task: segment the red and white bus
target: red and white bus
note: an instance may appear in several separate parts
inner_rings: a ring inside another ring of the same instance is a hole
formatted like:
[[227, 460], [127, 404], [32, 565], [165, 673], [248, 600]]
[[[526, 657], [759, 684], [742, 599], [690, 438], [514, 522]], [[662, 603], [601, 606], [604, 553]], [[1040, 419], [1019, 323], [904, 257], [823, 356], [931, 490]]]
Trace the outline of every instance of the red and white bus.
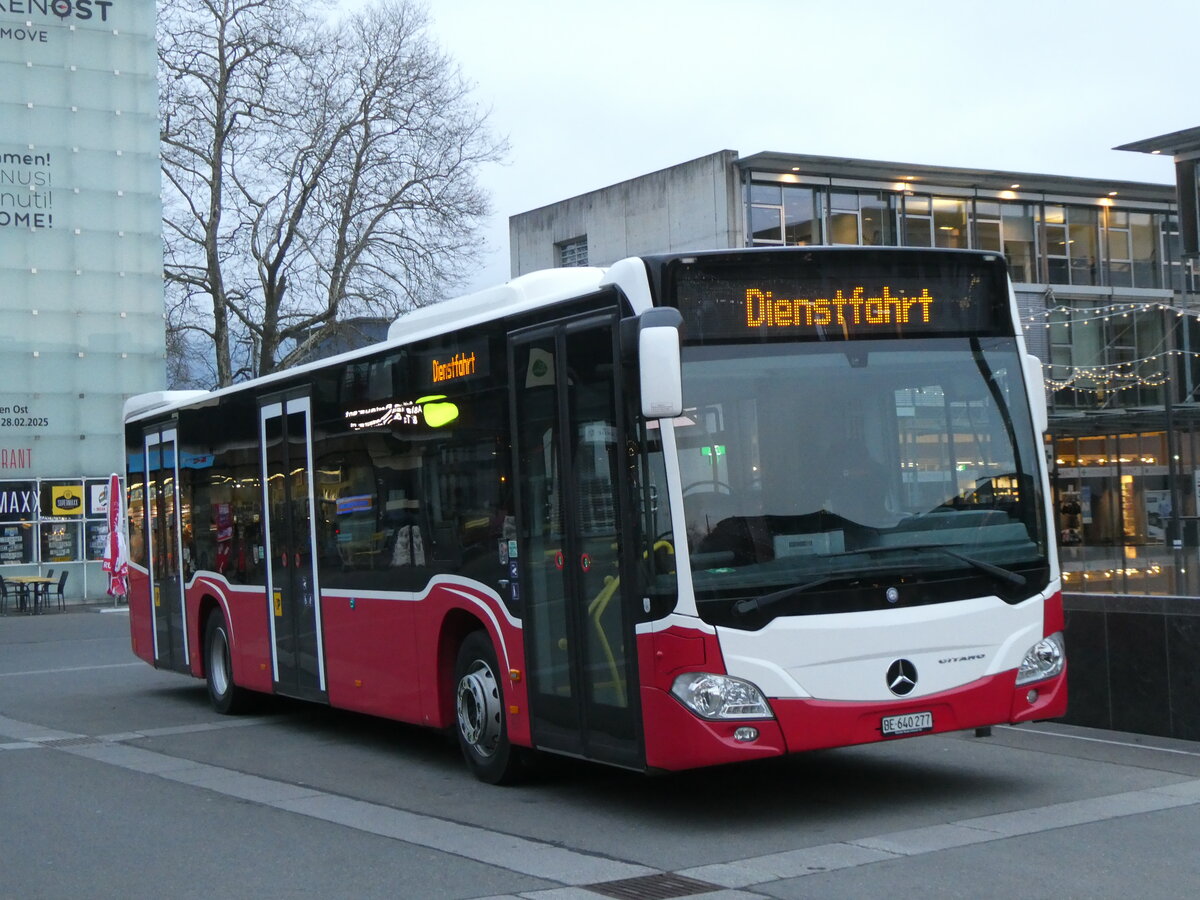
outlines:
[[497, 288], [417, 310], [395, 321], [386, 342], [219, 391], [145, 394], [126, 403], [133, 652], [151, 664], [205, 678], [215, 708], [233, 713], [256, 693], [279, 694], [456, 732], [469, 768], [487, 782], [511, 780], [531, 748], [642, 770], [677, 770], [808, 750], [1061, 716], [1067, 704], [1062, 605], [1042, 440], [1047, 414], [1039, 363], [1026, 352], [1003, 259], [981, 252], [864, 248], [782, 248], [661, 255], [526, 275]]

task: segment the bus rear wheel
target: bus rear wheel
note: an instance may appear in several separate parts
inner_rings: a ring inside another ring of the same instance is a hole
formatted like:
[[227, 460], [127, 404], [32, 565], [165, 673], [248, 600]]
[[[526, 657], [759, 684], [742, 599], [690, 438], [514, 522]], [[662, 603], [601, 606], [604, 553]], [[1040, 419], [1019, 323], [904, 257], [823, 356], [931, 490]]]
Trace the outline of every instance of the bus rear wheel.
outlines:
[[211, 704], [218, 713], [233, 715], [245, 711], [249, 704], [249, 692], [234, 683], [228, 629], [222, 614], [215, 612], [209, 616], [206, 624], [204, 647], [205, 675]]
[[508, 742], [505, 714], [504, 693], [494, 650], [484, 631], [474, 631], [465, 638], [459, 650], [455, 671], [455, 731], [466, 763], [475, 776], [486, 783], [505, 784], [518, 780], [522, 769], [519, 751]]

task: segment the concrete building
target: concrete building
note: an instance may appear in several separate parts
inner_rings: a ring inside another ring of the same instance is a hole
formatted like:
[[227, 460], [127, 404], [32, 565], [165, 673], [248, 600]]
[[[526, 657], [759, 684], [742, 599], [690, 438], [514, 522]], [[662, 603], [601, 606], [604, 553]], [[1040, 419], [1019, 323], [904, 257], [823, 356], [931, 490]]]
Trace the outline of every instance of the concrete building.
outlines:
[[1051, 428], [1047, 444], [1069, 612], [1072, 656], [1072, 720], [1086, 724], [1200, 739], [1200, 704], [1194, 700], [1194, 672], [1200, 669], [1200, 300], [1200, 275], [1194, 262], [1182, 256], [1175, 185], [768, 152], [745, 157], [727, 150], [514, 216], [509, 220], [512, 275], [556, 265], [604, 265], [630, 255], [713, 248], [823, 244], [898, 245], [986, 249], [1004, 254], [1009, 264], [1029, 348], [1042, 359], [1051, 405]]
[[43, 0], [0, 3], [0, 181], [0, 576], [67, 571], [66, 597], [104, 596], [107, 583], [98, 566], [106, 531], [103, 491], [108, 474], [125, 470], [121, 409], [126, 396], [164, 387], [164, 337], [154, 2], [147, 0], [60, 3]]

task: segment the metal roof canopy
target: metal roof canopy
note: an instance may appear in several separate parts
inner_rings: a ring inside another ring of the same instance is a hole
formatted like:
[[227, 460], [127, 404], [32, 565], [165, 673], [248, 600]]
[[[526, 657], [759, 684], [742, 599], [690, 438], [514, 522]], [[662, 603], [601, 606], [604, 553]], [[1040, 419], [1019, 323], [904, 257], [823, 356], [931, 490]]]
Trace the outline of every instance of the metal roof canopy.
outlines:
[[742, 170], [766, 171], [843, 179], [859, 179], [892, 182], [907, 181], [915, 191], [926, 185], [1004, 191], [1019, 183], [1019, 193], [1040, 193], [1089, 197], [1106, 197], [1115, 190], [1123, 201], [1136, 199], [1170, 202], [1175, 200], [1174, 185], [1166, 184], [1043, 174], [1013, 171], [952, 167], [777, 152], [762, 152], [736, 160]]
[[1200, 259], [1200, 126], [1120, 146], [1114, 149], [1156, 154], [1169, 153], [1173, 156], [1176, 173], [1176, 185], [1182, 257]]
[[1176, 157], [1193, 153], [1200, 152], [1200, 127], [1194, 127], [1155, 137], [1148, 138], [1118, 146], [1112, 149], [1118, 150], [1156, 154], [1169, 154]]

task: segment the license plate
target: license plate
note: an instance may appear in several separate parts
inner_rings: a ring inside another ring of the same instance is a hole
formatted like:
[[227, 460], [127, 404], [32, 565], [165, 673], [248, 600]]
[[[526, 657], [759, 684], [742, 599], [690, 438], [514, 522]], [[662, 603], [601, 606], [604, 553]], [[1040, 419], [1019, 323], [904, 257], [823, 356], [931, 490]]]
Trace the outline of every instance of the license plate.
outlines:
[[933, 719], [932, 712], [925, 711], [893, 716], [883, 717], [881, 723], [882, 734], [886, 736], [913, 734], [933, 730]]

